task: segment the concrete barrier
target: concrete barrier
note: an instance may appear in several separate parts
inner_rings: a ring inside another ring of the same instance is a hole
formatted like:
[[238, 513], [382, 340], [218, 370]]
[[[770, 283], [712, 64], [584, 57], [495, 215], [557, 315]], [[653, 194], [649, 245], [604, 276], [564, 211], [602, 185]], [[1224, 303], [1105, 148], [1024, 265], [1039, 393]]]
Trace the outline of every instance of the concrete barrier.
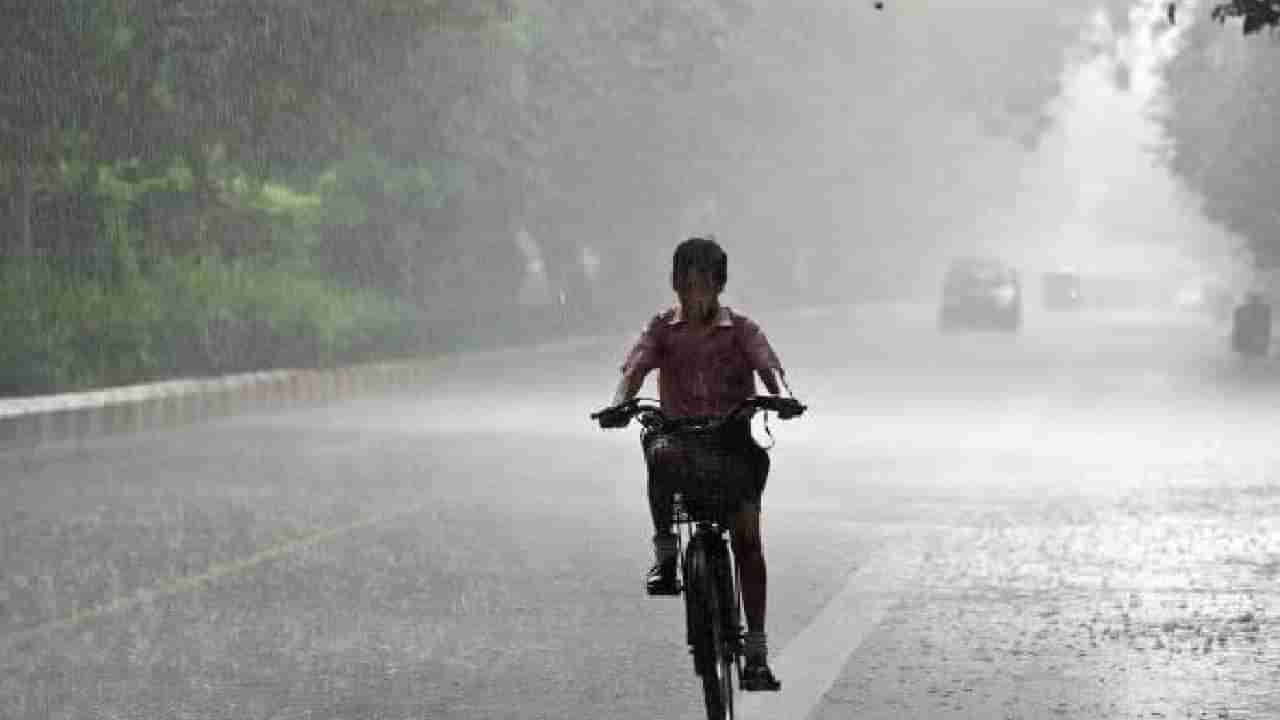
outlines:
[[249, 373], [215, 378], [172, 381], [77, 393], [0, 399], [0, 450], [25, 449], [64, 444], [90, 438], [193, 424], [228, 416], [317, 406], [400, 389], [424, 383], [429, 376], [429, 360], [411, 360], [395, 362], [375, 363], [325, 370], [289, 370]]

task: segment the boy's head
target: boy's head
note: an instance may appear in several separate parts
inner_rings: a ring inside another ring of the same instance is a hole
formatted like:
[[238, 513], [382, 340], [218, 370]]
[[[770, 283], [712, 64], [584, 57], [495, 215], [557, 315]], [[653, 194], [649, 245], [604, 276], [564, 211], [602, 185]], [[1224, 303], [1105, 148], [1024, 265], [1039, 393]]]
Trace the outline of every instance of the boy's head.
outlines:
[[672, 273], [672, 287], [679, 297], [682, 306], [687, 313], [703, 321], [709, 321], [719, 309], [718, 296], [723, 290], [727, 281], [727, 255], [713, 239], [695, 237], [680, 243], [674, 251]]
[[688, 288], [691, 283], [699, 281], [712, 287], [716, 293], [722, 292], [727, 281], [727, 255], [715, 241], [707, 238], [693, 237], [679, 244], [674, 251], [672, 273], [672, 288], [678, 293]]

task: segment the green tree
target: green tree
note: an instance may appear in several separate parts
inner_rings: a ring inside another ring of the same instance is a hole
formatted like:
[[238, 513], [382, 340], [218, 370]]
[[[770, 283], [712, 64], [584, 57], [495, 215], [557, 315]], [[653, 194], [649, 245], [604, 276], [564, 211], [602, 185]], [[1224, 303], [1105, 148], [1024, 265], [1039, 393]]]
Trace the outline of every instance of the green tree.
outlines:
[[1242, 22], [1242, 32], [1246, 35], [1254, 34], [1265, 29], [1275, 29], [1280, 26], [1280, 4], [1267, 0], [1233, 0], [1229, 2], [1216, 4], [1213, 8], [1211, 14], [1214, 20], [1224, 24], [1229, 19], [1241, 18]]
[[1280, 174], [1280, 141], [1273, 129], [1280, 123], [1280, 92], [1273, 81], [1280, 64], [1274, 45], [1219, 32], [1204, 22], [1189, 29], [1187, 46], [1166, 70], [1171, 103], [1162, 118], [1173, 142], [1172, 168], [1203, 196], [1205, 214], [1246, 238], [1257, 265], [1271, 267], [1280, 264], [1280, 217], [1272, 190]]
[[28, 3], [6, 0], [0, 12], [5, 21], [0, 27], [0, 63], [7, 69], [0, 77], [0, 164], [11, 199], [12, 239], [7, 249], [12, 254], [30, 254], [35, 250], [34, 205], [38, 187], [60, 184], [59, 164], [65, 155], [94, 158], [104, 151], [92, 141], [94, 135], [115, 124], [109, 118], [129, 102], [130, 81], [139, 75], [137, 63], [130, 62], [129, 50], [134, 39], [126, 15], [126, 3], [62, 2]]
[[422, 42], [424, 33], [443, 27], [482, 27], [499, 21], [509, 10], [502, 2], [456, 3], [445, 0], [385, 0], [257, 3], [244, 0], [214, 4], [189, 0], [53, 0], [41, 4], [5, 1], [1, 57], [9, 70], [0, 81], [0, 132], [5, 136], [3, 164], [16, 200], [17, 248], [28, 252], [32, 248], [31, 201], [37, 185], [54, 183], [69, 151], [88, 167], [132, 162], [135, 176], [162, 174], [179, 162], [192, 173], [196, 198], [211, 197], [209, 164], [213, 159], [259, 180], [321, 172], [365, 140], [361, 118], [375, 112], [365, 100], [378, 85], [404, 71], [406, 56]]

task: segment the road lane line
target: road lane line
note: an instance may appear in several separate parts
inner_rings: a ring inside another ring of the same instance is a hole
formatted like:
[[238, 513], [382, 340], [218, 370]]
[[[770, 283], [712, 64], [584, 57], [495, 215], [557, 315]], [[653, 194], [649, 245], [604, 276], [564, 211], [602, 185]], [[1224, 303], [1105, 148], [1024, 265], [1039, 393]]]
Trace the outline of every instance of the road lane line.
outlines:
[[120, 595], [92, 608], [77, 610], [60, 618], [0, 636], [0, 654], [8, 653], [16, 647], [42, 636], [69, 629], [112, 613], [124, 612], [153, 602], [157, 599], [195, 590], [223, 578], [242, 574], [256, 567], [351, 532], [418, 511], [423, 505], [415, 505], [395, 512], [369, 516], [361, 516], [345, 525], [312, 531], [285, 541], [280, 541], [244, 558], [213, 564], [205, 572], [198, 575], [171, 578], [159, 584], [139, 589], [128, 595]]

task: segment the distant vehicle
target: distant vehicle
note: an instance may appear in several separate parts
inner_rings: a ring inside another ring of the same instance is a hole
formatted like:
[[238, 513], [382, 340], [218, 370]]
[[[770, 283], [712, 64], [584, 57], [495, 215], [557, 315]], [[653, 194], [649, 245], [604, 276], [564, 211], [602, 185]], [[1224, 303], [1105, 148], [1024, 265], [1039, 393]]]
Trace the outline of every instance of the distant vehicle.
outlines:
[[1058, 270], [1044, 273], [1042, 277], [1042, 301], [1045, 308], [1052, 310], [1069, 310], [1078, 308], [1082, 305], [1081, 283], [1080, 276], [1076, 272], [1069, 270]]
[[1251, 292], [1246, 295], [1244, 303], [1233, 310], [1232, 317], [1231, 346], [1233, 350], [1242, 355], [1260, 357], [1268, 354], [1271, 342], [1272, 324], [1272, 315], [1271, 306], [1259, 292]]
[[1022, 321], [1022, 291], [1017, 271], [1000, 261], [989, 258], [963, 258], [952, 261], [945, 274], [938, 320], [940, 329], [995, 329], [1014, 332], [1020, 329]]
[[1230, 320], [1237, 303], [1237, 296], [1228, 285], [1214, 279], [1198, 279], [1179, 287], [1174, 294], [1174, 305], [1179, 309], [1206, 313], [1221, 322]]

